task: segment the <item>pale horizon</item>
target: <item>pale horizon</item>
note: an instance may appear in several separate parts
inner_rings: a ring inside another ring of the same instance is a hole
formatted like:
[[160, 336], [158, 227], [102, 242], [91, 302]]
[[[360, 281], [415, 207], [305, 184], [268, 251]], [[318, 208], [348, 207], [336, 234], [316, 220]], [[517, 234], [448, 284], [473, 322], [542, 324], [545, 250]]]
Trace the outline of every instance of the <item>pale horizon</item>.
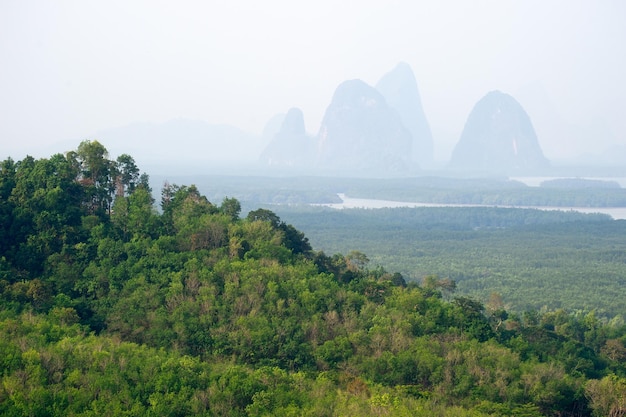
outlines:
[[135, 123], [163, 123], [178, 118], [230, 125], [259, 135], [270, 118], [295, 106], [303, 110], [307, 132], [315, 136], [336, 87], [345, 80], [359, 78], [372, 86], [401, 60], [410, 64], [418, 84], [423, 108], [433, 133], [436, 160], [446, 160], [459, 138], [466, 119], [475, 103], [491, 90], [500, 90], [515, 97], [530, 116], [543, 151], [550, 160], [603, 152], [613, 145], [626, 146], [626, 116], [620, 101], [625, 95], [626, 54], [624, 50], [626, 5], [618, 1], [494, 1], [392, 2], [358, 1], [303, 3], [284, 1], [152, 2], [38, 1], [0, 2], [0, 129], [1, 157], [21, 158], [27, 152], [45, 158], [44, 150], [90, 138], [98, 132]]

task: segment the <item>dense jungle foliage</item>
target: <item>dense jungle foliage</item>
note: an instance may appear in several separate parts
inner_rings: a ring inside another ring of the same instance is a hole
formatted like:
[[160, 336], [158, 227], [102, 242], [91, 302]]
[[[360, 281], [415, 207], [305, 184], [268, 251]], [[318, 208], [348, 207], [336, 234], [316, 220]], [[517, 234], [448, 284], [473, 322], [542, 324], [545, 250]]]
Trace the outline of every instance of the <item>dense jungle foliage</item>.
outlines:
[[594, 311], [599, 317], [621, 323], [626, 319], [626, 220], [613, 220], [606, 215], [531, 209], [476, 207], [437, 207], [334, 210], [330, 209], [276, 206], [277, 213], [307, 235], [317, 249], [332, 253], [356, 250], [367, 253], [373, 263], [403, 274], [407, 282], [421, 282], [424, 276], [434, 274], [456, 280], [458, 293], [486, 302], [494, 291], [503, 298], [507, 310], [519, 313], [530, 310], [549, 311], [561, 308], [582, 314]]
[[455, 281], [429, 274], [419, 285], [407, 282], [401, 274], [370, 266], [368, 256], [358, 251], [330, 256], [314, 250], [305, 235], [267, 209], [252, 210], [242, 219], [240, 201], [227, 197], [218, 205], [207, 200], [195, 186], [165, 184], [157, 211], [146, 174], [142, 176], [129, 154], [110, 161], [101, 143], [85, 141], [73, 152], [44, 159], [4, 160], [0, 167], [0, 414], [4, 416], [182, 416], [193, 415], [220, 416], [618, 416], [626, 413], [626, 327], [602, 322], [593, 312], [578, 317], [562, 311], [509, 314], [497, 296], [484, 303], [454, 294]]

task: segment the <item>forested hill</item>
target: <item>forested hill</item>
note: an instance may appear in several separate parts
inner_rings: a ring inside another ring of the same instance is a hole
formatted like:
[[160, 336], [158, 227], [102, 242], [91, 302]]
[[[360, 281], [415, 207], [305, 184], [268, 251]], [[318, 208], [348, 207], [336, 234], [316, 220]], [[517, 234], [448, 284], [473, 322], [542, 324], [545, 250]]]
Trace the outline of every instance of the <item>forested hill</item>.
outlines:
[[279, 216], [305, 233], [316, 249], [332, 253], [356, 250], [367, 253], [372, 263], [402, 274], [407, 282], [420, 282], [424, 276], [436, 274], [457, 281], [457, 294], [474, 297], [486, 303], [493, 292], [501, 295], [508, 311], [522, 313], [529, 310], [547, 311], [562, 308], [580, 315], [593, 310], [599, 318], [623, 323], [626, 313], [626, 299], [623, 294], [626, 283], [626, 220], [612, 220], [608, 215], [532, 209], [486, 207], [435, 207], [338, 210], [320, 207], [304, 208], [299, 207], [273, 206]]
[[147, 181], [128, 154], [111, 161], [101, 143], [86, 141], [73, 152], [44, 159], [4, 160], [0, 168], [0, 416], [128, 416], [147, 415], [170, 416], [360, 416], [591, 416], [622, 415], [626, 409], [626, 327], [601, 323], [592, 313], [577, 318], [564, 312], [508, 314], [496, 297], [484, 305], [472, 299], [454, 296], [455, 282], [430, 275], [421, 285], [407, 285], [402, 275], [369, 265], [367, 256], [359, 252], [331, 255], [313, 251], [305, 235], [267, 209], [257, 209], [240, 218], [240, 202], [230, 197], [214, 205], [193, 186], [164, 184], [158, 211]]

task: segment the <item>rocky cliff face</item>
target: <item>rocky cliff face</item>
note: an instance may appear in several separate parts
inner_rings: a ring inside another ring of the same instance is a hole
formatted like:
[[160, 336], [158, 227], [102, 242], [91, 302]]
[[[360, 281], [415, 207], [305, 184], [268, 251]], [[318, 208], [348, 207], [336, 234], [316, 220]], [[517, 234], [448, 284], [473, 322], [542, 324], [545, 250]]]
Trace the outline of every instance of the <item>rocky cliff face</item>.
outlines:
[[430, 165], [433, 161], [433, 139], [430, 127], [423, 110], [420, 95], [415, 77], [411, 68], [407, 63], [401, 62], [391, 71], [383, 76], [376, 85], [376, 89], [385, 97], [388, 105], [397, 110], [405, 127], [408, 129], [412, 136], [412, 153], [411, 158], [423, 167]]
[[279, 167], [294, 167], [298, 168], [310, 165], [314, 148], [314, 141], [306, 135], [303, 113], [299, 108], [291, 108], [283, 119], [280, 129], [273, 137], [271, 141], [262, 153], [260, 159], [262, 163], [272, 166]]
[[325, 113], [317, 139], [317, 166], [337, 171], [369, 173], [396, 173], [405, 172], [416, 165], [411, 162], [412, 146], [412, 138], [410, 132], [405, 128], [397, 111], [389, 106], [381, 93], [361, 80], [348, 80], [339, 85], [335, 92], [331, 103]]
[[497, 91], [491, 91], [475, 105], [468, 118], [461, 136], [453, 152], [450, 164], [452, 168], [496, 172], [509, 172], [530, 171], [548, 167], [548, 162], [541, 149], [530, 118], [519, 103], [510, 95]]

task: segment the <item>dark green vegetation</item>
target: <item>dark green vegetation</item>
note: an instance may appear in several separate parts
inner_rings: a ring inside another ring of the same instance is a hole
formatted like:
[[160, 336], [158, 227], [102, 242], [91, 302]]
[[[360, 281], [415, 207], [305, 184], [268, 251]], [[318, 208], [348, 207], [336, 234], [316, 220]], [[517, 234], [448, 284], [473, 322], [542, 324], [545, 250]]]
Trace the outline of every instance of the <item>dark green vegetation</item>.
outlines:
[[540, 187], [530, 187], [517, 181], [501, 179], [483, 179], [434, 178], [425, 178], [372, 180], [355, 184], [345, 192], [349, 197], [445, 204], [470, 204], [510, 206], [551, 206], [574, 207], [626, 207], [626, 190], [616, 187], [602, 186], [586, 187], [572, 186], [572, 182], [551, 182]]
[[597, 316], [622, 323], [626, 317], [626, 220], [615, 221], [604, 215], [590, 215], [572, 212], [480, 207], [468, 208], [418, 208], [330, 210], [277, 207], [277, 212], [309, 237], [315, 247], [331, 253], [358, 250], [368, 254], [373, 263], [403, 274], [407, 281], [421, 282], [424, 276], [434, 274], [456, 280], [458, 292], [486, 302], [494, 291], [501, 295], [507, 308], [514, 311], [565, 309], [570, 312], [581, 310], [585, 313], [595, 310]]
[[454, 282], [430, 274], [421, 285], [407, 284], [402, 275], [369, 266], [367, 257], [360, 252], [329, 256], [313, 250], [306, 237], [271, 211], [257, 208], [241, 220], [239, 200], [225, 198], [218, 206], [208, 201], [195, 186], [164, 185], [159, 212], [155, 208], [146, 176], [141, 177], [130, 155], [110, 161], [104, 148], [97, 142], [82, 142], [77, 151], [40, 160], [2, 161], [0, 176], [0, 416], [198, 415], [271, 416], [393, 415], [398, 416], [588, 416], [623, 415], [626, 395], [626, 327], [605, 324], [593, 313], [577, 316], [563, 312], [508, 314], [496, 295], [485, 304], [466, 297], [453, 297]]
[[511, 206], [587, 207], [626, 207], [626, 190], [621, 188], [618, 184], [610, 181], [571, 179], [547, 181], [540, 187], [530, 187], [518, 181], [498, 177], [494, 178], [471, 178], [467, 179], [427, 176], [412, 178], [390, 178], [378, 179], [319, 177], [264, 177], [201, 176], [197, 177], [179, 177], [184, 181], [192, 181], [210, 199], [219, 200], [225, 195], [235, 195], [242, 202], [257, 204], [282, 204], [327, 203], [340, 202], [336, 193], [343, 193], [352, 198], [365, 198], [409, 202], [445, 204], [459, 204]]

